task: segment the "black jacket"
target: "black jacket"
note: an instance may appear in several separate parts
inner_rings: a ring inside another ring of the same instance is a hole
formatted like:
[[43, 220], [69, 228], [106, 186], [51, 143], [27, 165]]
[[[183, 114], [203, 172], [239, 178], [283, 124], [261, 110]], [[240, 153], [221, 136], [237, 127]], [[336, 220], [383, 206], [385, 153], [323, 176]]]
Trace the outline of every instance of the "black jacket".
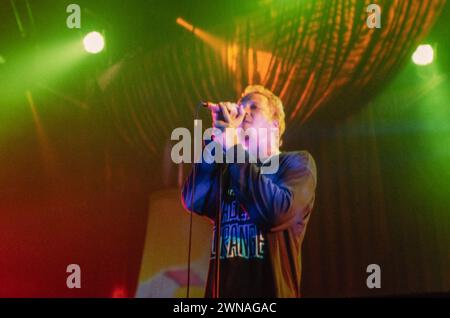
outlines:
[[[301, 247], [309, 217], [313, 206], [316, 183], [316, 167], [313, 157], [306, 151], [279, 153], [279, 170], [273, 174], [262, 174], [260, 163], [235, 163], [223, 164], [222, 210], [221, 231], [220, 286], [219, 293], [220, 297], [300, 297], [301, 263]], [[214, 221], [218, 207], [220, 165], [202, 162], [194, 165], [196, 170], [194, 203], [192, 207], [193, 171], [183, 185], [182, 194], [183, 204], [186, 209], [207, 217]], [[214, 287], [214, 273], [215, 245], [213, 240], [210, 265], [205, 295], [212, 298]]]

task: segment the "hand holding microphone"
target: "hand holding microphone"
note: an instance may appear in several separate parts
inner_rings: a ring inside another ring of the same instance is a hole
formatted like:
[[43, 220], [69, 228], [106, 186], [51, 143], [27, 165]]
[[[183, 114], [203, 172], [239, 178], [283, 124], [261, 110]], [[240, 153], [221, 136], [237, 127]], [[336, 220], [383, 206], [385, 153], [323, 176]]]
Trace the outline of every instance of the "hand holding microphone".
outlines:
[[210, 102], [202, 102], [202, 105], [210, 110], [212, 115], [212, 121], [213, 127], [217, 127], [223, 131], [227, 128], [236, 128], [240, 127], [245, 116], [245, 113], [242, 106], [235, 103], [229, 102], [212, 103]]
[[217, 104], [213, 103], [205, 102], [201, 104], [210, 110], [212, 115], [212, 126], [221, 130], [223, 132], [219, 135], [215, 135], [213, 140], [222, 145], [225, 150], [239, 143], [238, 133], [237, 130], [241, 125], [243, 121], [246, 114], [242, 106], [235, 103], [227, 102], [221, 102]]

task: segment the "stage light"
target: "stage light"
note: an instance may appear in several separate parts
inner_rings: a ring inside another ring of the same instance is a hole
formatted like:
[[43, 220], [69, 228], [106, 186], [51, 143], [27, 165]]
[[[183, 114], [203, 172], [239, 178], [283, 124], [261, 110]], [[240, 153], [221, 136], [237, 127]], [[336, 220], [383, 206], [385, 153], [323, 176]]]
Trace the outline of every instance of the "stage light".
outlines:
[[433, 62], [434, 54], [433, 49], [431, 45], [425, 44], [427, 45], [419, 45], [413, 54], [412, 57], [413, 62], [418, 65], [427, 65]]
[[181, 26], [185, 28], [187, 30], [191, 32], [195, 31], [194, 30], [194, 29], [193, 25], [187, 22], [187, 21], [180, 17], [179, 16], [176, 20], [176, 23]]
[[98, 53], [102, 51], [104, 47], [104, 39], [102, 35], [98, 32], [91, 32], [85, 36], [83, 40], [84, 47], [87, 52], [90, 53], [94, 54]]
[[194, 35], [208, 44], [212, 47], [219, 50], [225, 47], [227, 43], [223, 40], [200, 28], [198, 28], [182, 18], [183, 17], [178, 17], [175, 22], [182, 27], [188, 31], [193, 33]]

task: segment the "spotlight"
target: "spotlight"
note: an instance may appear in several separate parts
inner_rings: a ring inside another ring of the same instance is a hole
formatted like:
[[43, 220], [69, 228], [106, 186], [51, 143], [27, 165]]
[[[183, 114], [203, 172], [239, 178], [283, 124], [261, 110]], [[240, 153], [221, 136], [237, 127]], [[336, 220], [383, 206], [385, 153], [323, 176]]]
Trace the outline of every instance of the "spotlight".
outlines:
[[176, 23], [183, 27], [187, 30], [191, 32], [193, 32], [195, 28], [194, 28], [192, 24], [188, 23], [187, 21], [180, 17], [179, 16], [176, 20]]
[[413, 62], [418, 65], [427, 65], [433, 62], [434, 53], [431, 45], [426, 44], [424, 45], [419, 45], [413, 54], [412, 57]]
[[105, 45], [103, 36], [98, 32], [93, 31], [95, 32], [91, 32], [84, 37], [83, 42], [85, 50], [89, 53], [95, 54], [100, 52], [103, 50], [104, 46]]

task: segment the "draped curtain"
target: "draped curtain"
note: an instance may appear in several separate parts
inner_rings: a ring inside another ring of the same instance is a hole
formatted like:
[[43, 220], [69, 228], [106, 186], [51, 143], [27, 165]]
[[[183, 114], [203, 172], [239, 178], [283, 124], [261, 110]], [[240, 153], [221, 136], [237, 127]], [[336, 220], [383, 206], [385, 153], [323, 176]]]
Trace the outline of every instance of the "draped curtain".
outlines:
[[121, 61], [111, 67], [103, 76], [108, 79], [102, 87], [105, 91], [104, 98], [117, 127], [128, 142], [152, 155], [160, 151], [175, 127], [192, 127], [192, 121], [197, 103], [201, 100], [236, 100], [246, 85], [258, 83], [266, 86], [281, 97], [285, 107], [287, 123], [287, 138], [295, 141], [295, 136], [300, 126], [317, 113], [323, 113], [336, 120], [360, 108], [392, 78], [433, 24], [445, 1], [378, 1], [381, 11], [381, 28], [370, 29], [365, 22], [369, 14], [365, 10], [372, 1], [345, 0], [323, 1], [255, 1], [255, 10], [244, 17], [225, 19], [212, 30], [205, 30], [191, 21], [191, 29], [185, 30], [180, 26], [181, 37], [168, 45]]

